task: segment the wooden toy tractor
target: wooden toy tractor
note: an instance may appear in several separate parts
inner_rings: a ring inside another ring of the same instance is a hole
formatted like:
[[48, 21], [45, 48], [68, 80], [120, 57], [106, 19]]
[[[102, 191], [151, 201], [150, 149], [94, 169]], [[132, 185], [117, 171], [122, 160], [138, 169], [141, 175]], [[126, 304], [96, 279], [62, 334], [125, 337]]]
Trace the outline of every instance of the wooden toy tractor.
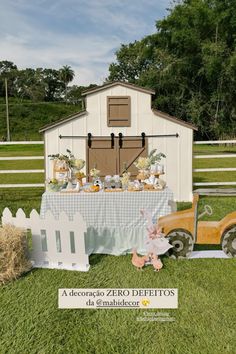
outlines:
[[169, 253], [172, 258], [182, 258], [189, 257], [195, 244], [221, 244], [223, 250], [228, 257], [236, 257], [236, 211], [233, 212], [227, 215], [220, 221], [198, 221], [199, 218], [205, 214], [211, 215], [212, 211], [211, 207], [206, 205], [202, 214], [198, 216], [198, 208], [199, 194], [195, 192], [193, 199], [192, 208], [182, 211], [178, 211], [166, 216], [158, 218], [158, 224], [169, 239], [169, 241], [173, 246]]

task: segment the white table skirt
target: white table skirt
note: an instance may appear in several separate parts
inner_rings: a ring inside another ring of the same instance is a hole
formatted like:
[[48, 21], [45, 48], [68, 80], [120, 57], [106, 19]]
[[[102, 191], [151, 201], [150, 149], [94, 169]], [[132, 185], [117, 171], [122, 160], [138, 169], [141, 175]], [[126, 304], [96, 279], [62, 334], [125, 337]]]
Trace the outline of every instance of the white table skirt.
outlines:
[[42, 218], [49, 209], [57, 219], [59, 216], [60, 212], [64, 211], [71, 220], [76, 212], [80, 212], [87, 224], [87, 231], [85, 239], [86, 249], [87, 254], [96, 253], [100, 253], [118, 255], [128, 253], [135, 247], [141, 253], [145, 253], [144, 241], [146, 237], [146, 221], [139, 211], [142, 209], [147, 209], [151, 211], [154, 223], [161, 216], [166, 215], [172, 212], [171, 205], [171, 201], [173, 201], [173, 194], [171, 190], [167, 188], [165, 190], [156, 192], [143, 191], [139, 192], [110, 192], [87, 193], [83, 192], [77, 193], [53, 193], [47, 192], [43, 194], [40, 214]]

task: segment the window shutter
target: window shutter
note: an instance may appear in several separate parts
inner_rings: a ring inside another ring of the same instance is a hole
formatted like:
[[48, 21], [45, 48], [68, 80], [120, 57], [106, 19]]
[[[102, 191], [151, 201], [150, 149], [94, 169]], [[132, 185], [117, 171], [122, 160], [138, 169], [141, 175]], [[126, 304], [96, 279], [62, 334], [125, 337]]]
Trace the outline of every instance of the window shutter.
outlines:
[[108, 96], [107, 99], [107, 112], [108, 126], [111, 127], [127, 127], [131, 125], [131, 103], [130, 96]]

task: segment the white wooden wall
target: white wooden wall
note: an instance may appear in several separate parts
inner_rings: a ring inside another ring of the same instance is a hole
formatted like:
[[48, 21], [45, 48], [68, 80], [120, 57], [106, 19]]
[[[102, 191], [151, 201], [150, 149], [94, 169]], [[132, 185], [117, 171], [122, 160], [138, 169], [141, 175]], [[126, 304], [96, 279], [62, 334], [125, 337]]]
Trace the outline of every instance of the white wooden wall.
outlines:
[[[123, 135], [139, 135], [143, 132], [148, 135], [157, 134], [179, 134], [179, 138], [172, 137], [166, 138], [149, 138], [149, 151], [154, 148], [166, 154], [167, 158], [162, 161], [165, 166], [166, 175], [162, 178], [166, 179], [168, 186], [173, 190], [176, 201], [192, 201], [192, 149], [193, 131], [189, 128], [155, 115], [151, 109], [151, 96], [152, 95], [118, 85], [98, 92], [88, 95], [86, 99], [86, 109], [88, 113], [68, 122], [63, 123], [59, 126], [51, 129], [45, 132], [45, 143], [46, 177], [52, 176], [52, 164], [47, 157], [49, 154], [62, 153], [66, 153], [66, 149], [70, 149], [76, 156], [86, 160], [86, 140], [81, 139], [59, 139], [59, 135], [87, 135], [89, 132], [96, 136], [109, 136], [113, 131], [117, 136], [120, 131]], [[107, 96], [113, 96], [122, 95], [131, 96], [131, 127], [107, 127]]]

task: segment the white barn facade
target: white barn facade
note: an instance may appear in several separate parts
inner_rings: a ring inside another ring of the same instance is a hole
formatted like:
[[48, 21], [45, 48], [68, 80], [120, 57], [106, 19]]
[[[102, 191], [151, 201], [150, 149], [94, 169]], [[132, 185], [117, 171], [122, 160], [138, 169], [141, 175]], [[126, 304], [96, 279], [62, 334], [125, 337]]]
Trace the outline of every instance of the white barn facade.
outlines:
[[94, 166], [95, 161], [97, 169], [103, 169], [104, 174], [121, 174], [124, 166], [132, 170], [133, 162], [139, 156], [147, 155], [152, 149], [156, 148], [158, 152], [162, 152], [167, 156], [161, 162], [165, 168], [165, 173], [161, 178], [165, 179], [169, 187], [174, 193], [175, 201], [192, 201], [192, 161], [193, 131], [198, 129], [191, 124], [151, 108], [152, 95], [156, 92], [134, 85], [121, 82], [113, 82], [89, 90], [84, 93], [86, 105], [86, 110], [70, 116], [66, 118], [43, 127], [40, 132], [44, 133], [45, 149], [45, 168], [46, 178], [51, 177], [53, 165], [47, 155], [59, 153], [66, 154], [66, 149], [71, 150], [76, 158], [83, 158], [86, 162], [84, 173]]

